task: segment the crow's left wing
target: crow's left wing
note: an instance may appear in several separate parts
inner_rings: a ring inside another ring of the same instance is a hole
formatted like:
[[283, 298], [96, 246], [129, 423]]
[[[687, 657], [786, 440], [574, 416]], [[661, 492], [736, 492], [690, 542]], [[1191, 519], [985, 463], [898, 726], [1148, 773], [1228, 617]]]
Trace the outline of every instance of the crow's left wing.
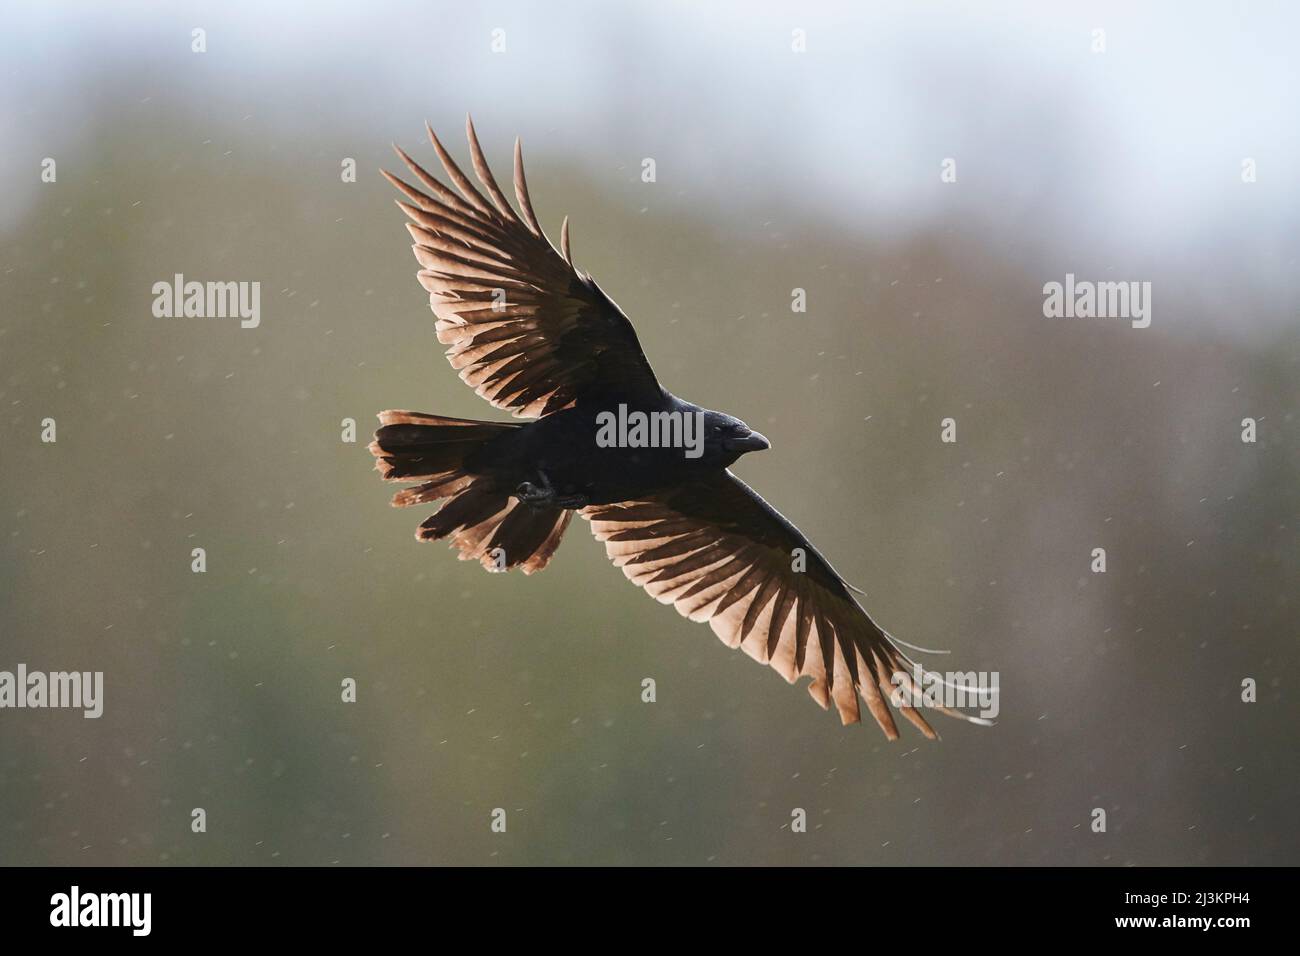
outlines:
[[[774, 668], [791, 684], [800, 676], [810, 677], [809, 693], [825, 709], [833, 700], [843, 724], [860, 721], [859, 696], [889, 739], [899, 736], [889, 705], [898, 682], [919, 697], [921, 690], [914, 681], [914, 664], [857, 603], [844, 581], [790, 522], [727, 470], [639, 500], [588, 507], [580, 511], [616, 566], [634, 583], [694, 622], [707, 621], [723, 642]], [[897, 709], [928, 738], [936, 733], [917, 709], [905, 702]], [[795, 570], [796, 549], [802, 549], [805, 570]], [[960, 719], [976, 720], [953, 710], [933, 708]]]

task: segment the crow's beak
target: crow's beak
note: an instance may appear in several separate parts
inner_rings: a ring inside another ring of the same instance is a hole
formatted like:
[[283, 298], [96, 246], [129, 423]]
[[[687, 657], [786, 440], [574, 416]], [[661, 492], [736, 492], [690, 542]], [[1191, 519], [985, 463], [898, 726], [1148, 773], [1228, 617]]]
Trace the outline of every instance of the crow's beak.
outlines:
[[757, 431], [751, 431], [744, 435], [724, 438], [723, 445], [727, 450], [738, 451], [744, 453], [769, 449], [771, 445], [767, 438]]

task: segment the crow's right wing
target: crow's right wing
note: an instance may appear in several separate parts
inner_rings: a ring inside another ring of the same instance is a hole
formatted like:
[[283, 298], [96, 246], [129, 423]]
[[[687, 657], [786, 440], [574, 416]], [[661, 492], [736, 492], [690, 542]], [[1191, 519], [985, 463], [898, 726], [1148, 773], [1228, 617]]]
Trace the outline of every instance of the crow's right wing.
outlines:
[[[920, 700], [921, 690], [915, 680], [915, 665], [858, 604], [845, 583], [798, 529], [728, 470], [640, 500], [586, 507], [581, 512], [615, 564], [631, 581], [693, 621], [707, 621], [723, 642], [770, 666], [792, 683], [800, 676], [810, 677], [809, 693], [825, 709], [833, 700], [843, 724], [860, 721], [859, 696], [889, 739], [899, 736], [890, 708], [891, 703], [928, 738], [937, 736], [925, 718], [909, 701]], [[940, 706], [941, 713], [978, 723], [987, 722]], [[802, 549], [806, 570], [794, 571], [795, 550]], [[910, 693], [892, 700], [900, 686]]]

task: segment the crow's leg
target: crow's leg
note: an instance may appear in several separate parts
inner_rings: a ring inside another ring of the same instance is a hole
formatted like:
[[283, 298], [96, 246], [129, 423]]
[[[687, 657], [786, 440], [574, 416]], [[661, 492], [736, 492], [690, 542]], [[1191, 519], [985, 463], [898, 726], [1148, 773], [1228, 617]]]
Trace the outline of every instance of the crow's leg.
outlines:
[[538, 469], [538, 483], [526, 481], [517, 486], [514, 493], [521, 502], [536, 508], [556, 507], [567, 509], [581, 509], [589, 503], [588, 497], [582, 494], [560, 495], [553, 486], [544, 470]]
[[585, 507], [589, 504], [589, 498], [585, 495], [578, 493], [570, 495], [557, 497], [554, 502], [557, 507], [565, 509], [579, 510]]

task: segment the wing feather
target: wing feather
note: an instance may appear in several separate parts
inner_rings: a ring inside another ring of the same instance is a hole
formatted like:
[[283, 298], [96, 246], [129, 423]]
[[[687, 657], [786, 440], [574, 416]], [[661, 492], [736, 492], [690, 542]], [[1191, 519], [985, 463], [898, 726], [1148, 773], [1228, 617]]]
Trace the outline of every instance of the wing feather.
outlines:
[[451, 187], [439, 181], [398, 146], [395, 151], [422, 189], [384, 172], [403, 197], [396, 202], [410, 220], [407, 226], [420, 268], [416, 276], [430, 297], [436, 332], [459, 376], [488, 402], [519, 417], [539, 417], [576, 404], [615, 396], [630, 403], [655, 401], [663, 394], [629, 320], [596, 283], [573, 266], [566, 217], [558, 252], [545, 236], [534, 211], [523, 170], [521, 145], [515, 143], [514, 188], [519, 211], [515, 210], [492, 174], [471, 120], [465, 125], [473, 169], [483, 193], [460, 168], [427, 123], [425, 128]]

